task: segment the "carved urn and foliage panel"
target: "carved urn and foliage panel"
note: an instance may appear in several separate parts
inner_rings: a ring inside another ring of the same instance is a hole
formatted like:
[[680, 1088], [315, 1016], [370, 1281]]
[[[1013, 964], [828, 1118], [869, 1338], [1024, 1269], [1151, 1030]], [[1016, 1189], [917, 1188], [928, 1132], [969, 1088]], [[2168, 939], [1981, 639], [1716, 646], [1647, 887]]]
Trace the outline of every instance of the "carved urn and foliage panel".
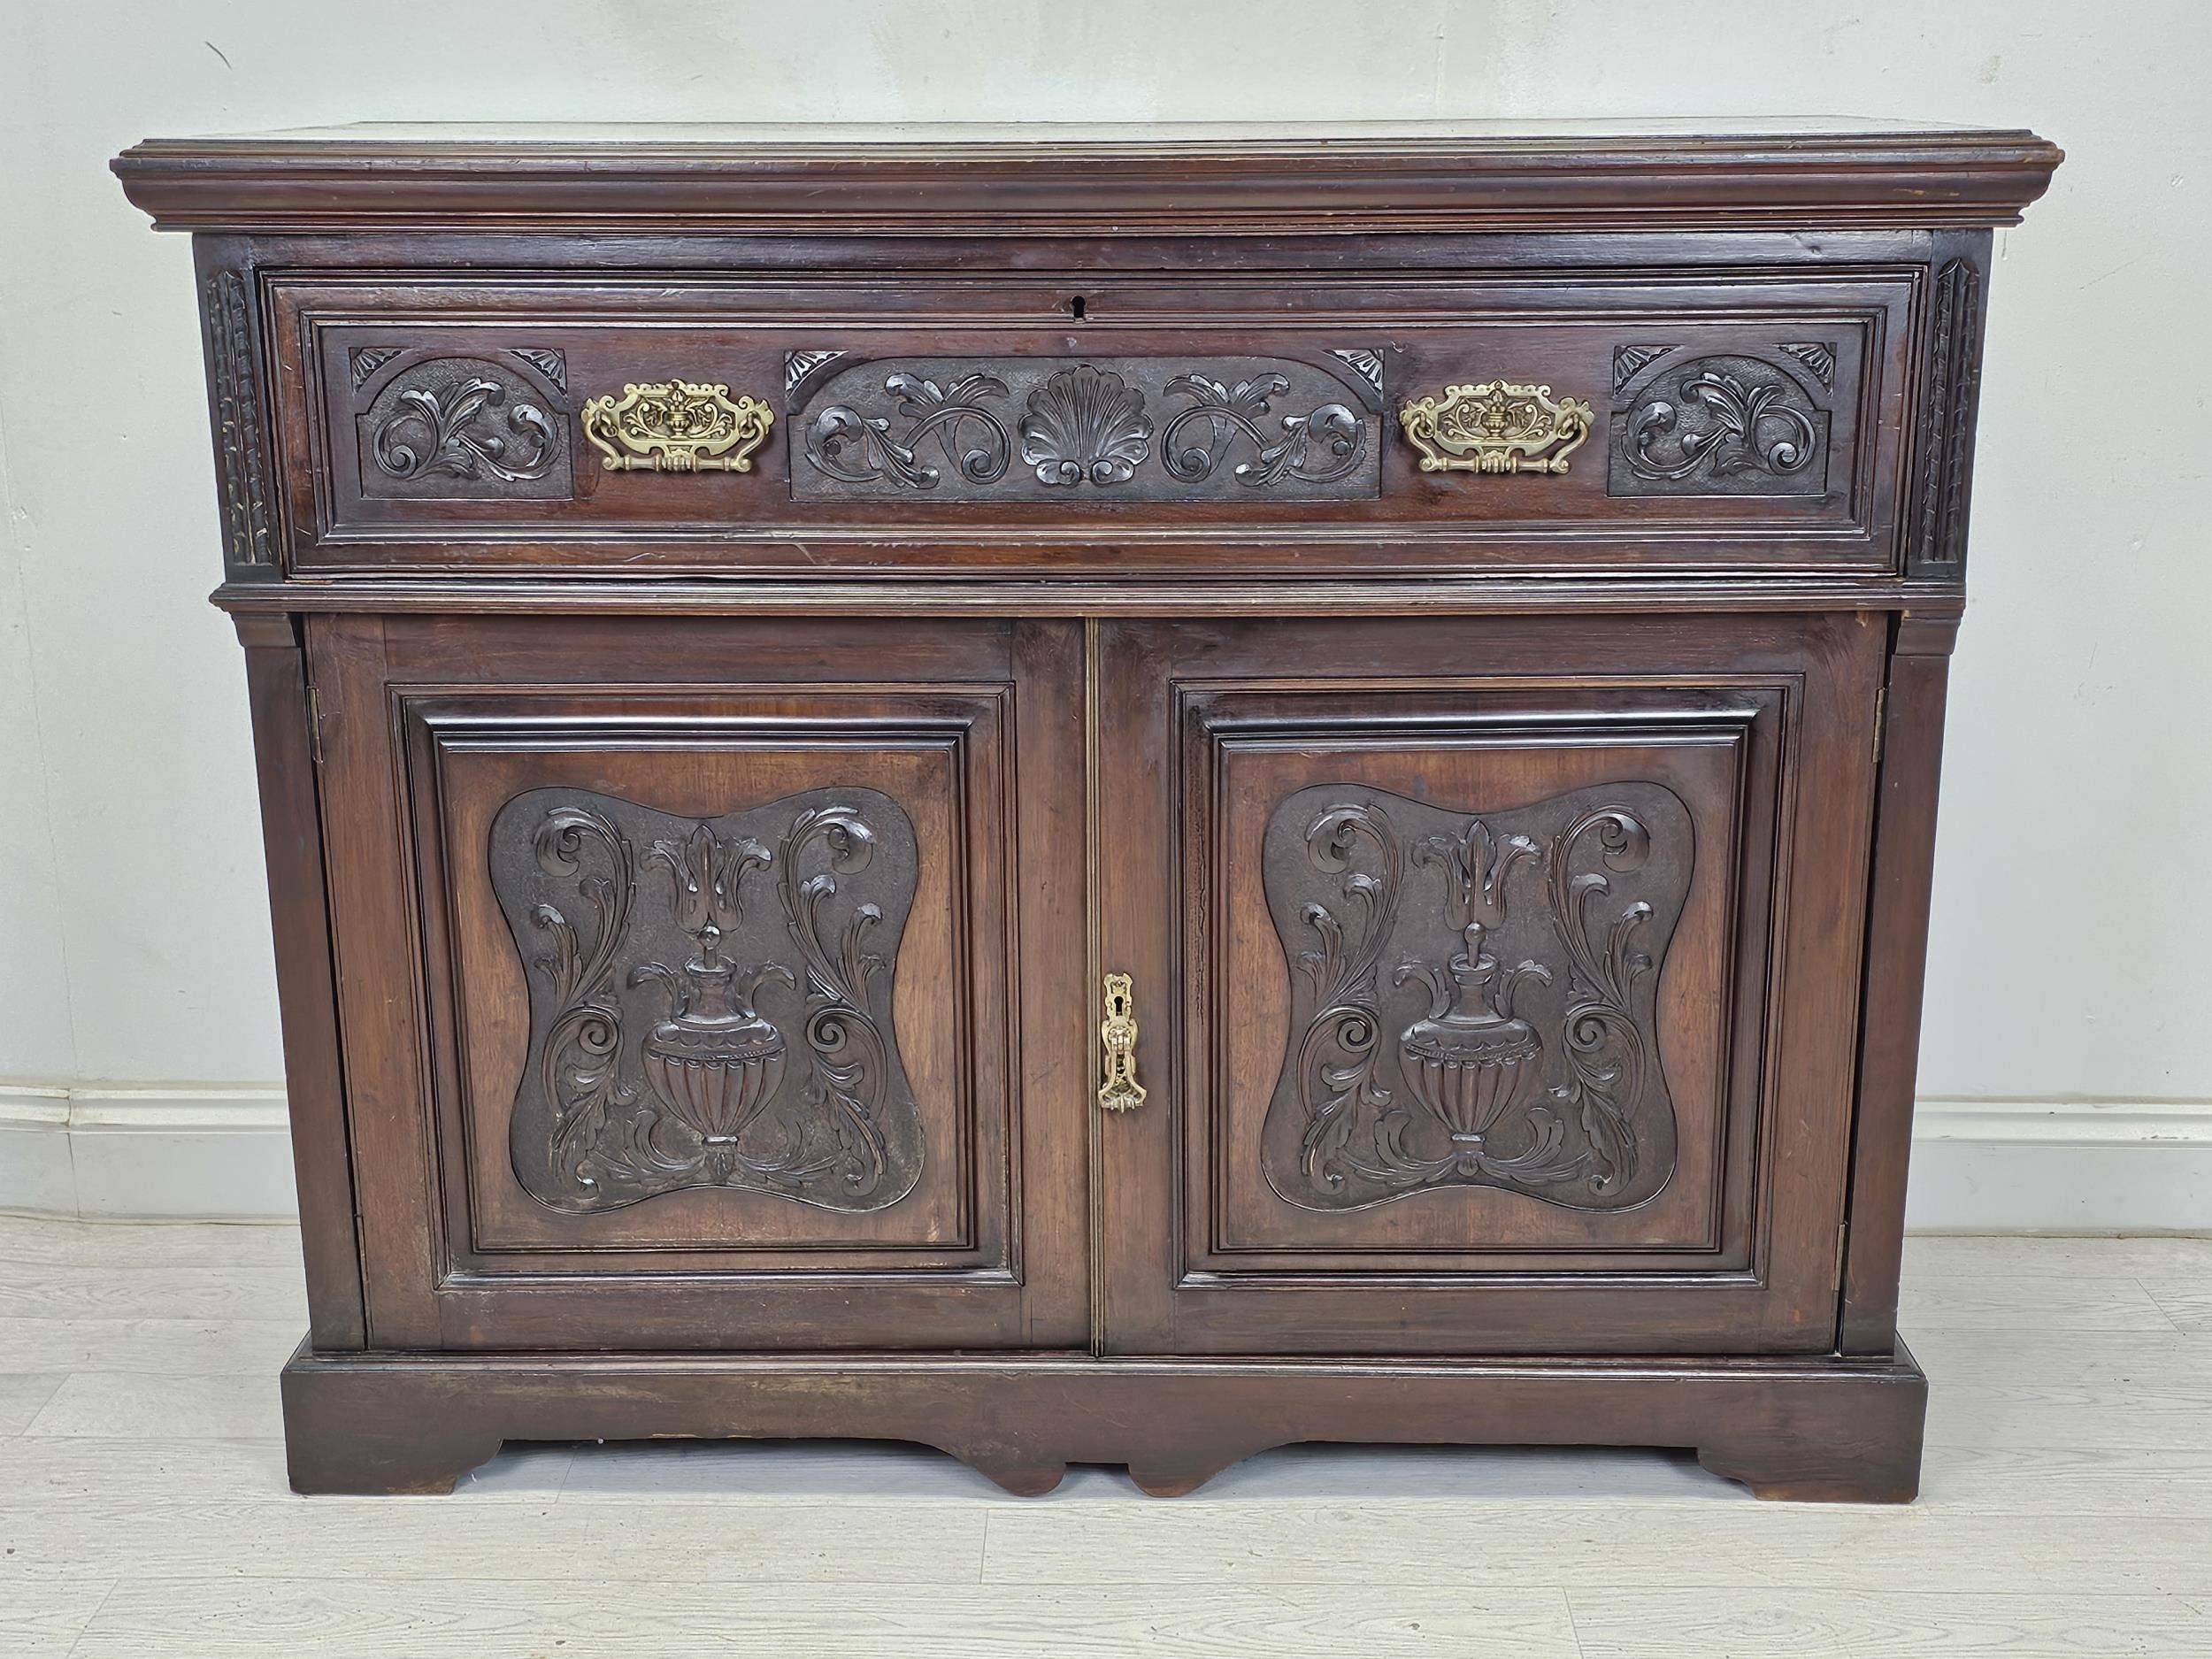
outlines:
[[874, 789], [819, 789], [708, 819], [692, 819], [586, 790], [533, 789], [510, 800], [492, 823], [488, 874], [522, 959], [530, 965], [531, 1036], [509, 1126], [513, 1168], [526, 1190], [555, 1210], [615, 1209], [682, 1187], [747, 1188], [837, 1210], [865, 1210], [897, 1203], [918, 1180], [926, 1150], [892, 1020], [892, 973], [918, 874], [914, 830], [895, 801]]
[[1181, 843], [1194, 898], [1185, 949], [1197, 1066], [1185, 1092], [1185, 1270], [1255, 1285], [1281, 1273], [1362, 1276], [1409, 1271], [1487, 1274], [1539, 1263], [1563, 1271], [1741, 1271], [1751, 1260], [1764, 957], [1755, 942], [1773, 902], [1780, 697], [1769, 687], [1545, 693], [1501, 684], [1475, 690], [1346, 688], [1330, 696], [1216, 687], [1188, 694]]
[[1356, 1209], [1444, 1185], [1494, 1186], [1558, 1205], [1597, 1210], [1631, 1208], [1663, 1188], [1674, 1170], [1676, 1127], [1656, 1023], [1657, 986], [1696, 862], [1690, 810], [1664, 785], [1627, 779], [1510, 810], [1464, 813], [1346, 781], [1298, 790], [1275, 810], [1262, 853], [1269, 905], [1293, 979], [1291, 1040], [1268, 1116], [1261, 1155], [1270, 1185], [1288, 1203], [1313, 1209]]
[[617, 1264], [738, 1253], [764, 1267], [979, 1265], [1002, 1261], [1007, 1246], [1003, 1163], [1009, 1118], [1003, 929], [1007, 917], [1001, 700], [970, 692], [926, 700], [823, 691], [775, 703], [724, 692], [705, 709], [579, 693], [411, 704], [416, 773], [432, 786], [418, 803], [432, 939], [449, 941], [454, 972], [434, 983], [434, 1026], [452, 1033], [459, 1086], [441, 1107], [441, 1154], [455, 1227], [480, 1271], [505, 1272], [572, 1252], [595, 1273]]

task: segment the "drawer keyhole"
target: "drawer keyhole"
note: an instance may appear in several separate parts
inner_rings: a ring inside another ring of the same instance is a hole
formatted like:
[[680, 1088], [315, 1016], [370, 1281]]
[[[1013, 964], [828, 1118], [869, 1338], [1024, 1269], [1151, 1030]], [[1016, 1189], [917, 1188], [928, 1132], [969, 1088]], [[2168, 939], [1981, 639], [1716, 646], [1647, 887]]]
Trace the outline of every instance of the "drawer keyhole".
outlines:
[[1068, 308], [1071, 315], [1073, 319], [1081, 319], [1085, 318], [1087, 313], [1087, 301], [1085, 296], [1074, 296], [1070, 301]]

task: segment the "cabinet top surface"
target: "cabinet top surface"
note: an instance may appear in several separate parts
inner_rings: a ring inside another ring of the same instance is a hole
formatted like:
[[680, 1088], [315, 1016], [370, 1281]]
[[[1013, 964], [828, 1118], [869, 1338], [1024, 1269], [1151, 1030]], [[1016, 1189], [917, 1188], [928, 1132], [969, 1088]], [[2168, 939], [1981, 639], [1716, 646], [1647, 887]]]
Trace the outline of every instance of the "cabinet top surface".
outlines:
[[165, 227], [198, 230], [321, 232], [384, 228], [956, 234], [1237, 234], [1759, 227], [1776, 225], [1926, 227], [2011, 223], [2045, 188], [2061, 152], [2032, 133], [1816, 118], [1749, 124], [1700, 120], [1317, 123], [756, 125], [689, 124], [363, 126], [139, 143], [115, 162], [130, 198]]

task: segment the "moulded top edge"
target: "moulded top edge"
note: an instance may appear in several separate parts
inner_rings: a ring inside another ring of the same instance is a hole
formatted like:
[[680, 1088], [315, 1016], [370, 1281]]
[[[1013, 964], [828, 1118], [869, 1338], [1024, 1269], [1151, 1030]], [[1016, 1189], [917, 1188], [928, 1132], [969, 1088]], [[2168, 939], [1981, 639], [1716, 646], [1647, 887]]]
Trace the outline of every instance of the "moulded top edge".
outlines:
[[336, 231], [384, 227], [996, 234], [1439, 231], [1886, 225], [1907, 227], [2008, 223], [2045, 188], [2062, 152], [2032, 133], [1828, 119], [1748, 125], [1686, 121], [1471, 123], [886, 126], [359, 127], [250, 136], [143, 142], [114, 163], [132, 200], [165, 226], [201, 230]]

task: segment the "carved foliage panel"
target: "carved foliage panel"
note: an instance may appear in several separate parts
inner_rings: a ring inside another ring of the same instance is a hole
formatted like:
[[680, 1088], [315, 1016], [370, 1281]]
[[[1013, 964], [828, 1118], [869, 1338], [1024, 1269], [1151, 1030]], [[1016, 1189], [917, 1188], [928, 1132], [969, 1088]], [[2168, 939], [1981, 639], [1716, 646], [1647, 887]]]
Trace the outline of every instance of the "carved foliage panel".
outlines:
[[1264, 1174], [1279, 1196], [1307, 1210], [1350, 1210], [1445, 1186], [1496, 1187], [1579, 1210], [1615, 1210], [1642, 1202], [1667, 1185], [1676, 1157], [1677, 1122], [1656, 1033], [1657, 990], [1697, 854], [1689, 808], [1664, 784], [1627, 781], [1572, 791], [1512, 811], [1463, 813], [1367, 787], [1323, 784], [1292, 793], [1270, 817], [1262, 858], [1267, 903], [1293, 979], [1289, 1039], [1262, 1138]]
[[1115, 501], [1374, 499], [1380, 495], [1381, 432], [1368, 364], [1339, 356], [1343, 373], [1295, 359], [1253, 357], [1192, 358], [1010, 357], [864, 360], [839, 367], [842, 354], [795, 353], [792, 493], [801, 502], [918, 497], [937, 501], [1025, 499], [1075, 507]]
[[1830, 490], [1838, 354], [1832, 341], [1810, 339], [1777, 342], [1770, 351], [1702, 352], [1658, 342], [1617, 346], [1614, 357], [1615, 405], [1610, 424], [1608, 492], [1616, 496], [1736, 495], [1819, 497]]
[[529, 1048], [511, 1118], [511, 1156], [521, 1185], [542, 1203], [571, 1213], [612, 1210], [682, 1187], [743, 1188], [852, 1213], [887, 1208], [914, 1189], [925, 1159], [920, 1123], [893, 1025], [893, 973], [918, 878], [916, 833], [898, 803], [878, 790], [817, 788], [708, 819], [680, 818], [622, 798], [575, 788], [531, 789], [505, 803], [490, 828], [489, 878], [529, 981]]
[[556, 350], [526, 349], [507, 354], [538, 377], [487, 356], [432, 357], [388, 372], [386, 365], [401, 354], [392, 348], [362, 347], [349, 352], [349, 371], [363, 403], [355, 416], [361, 488], [369, 498], [565, 499], [573, 493], [569, 419], [549, 393], [565, 385], [565, 359]]

